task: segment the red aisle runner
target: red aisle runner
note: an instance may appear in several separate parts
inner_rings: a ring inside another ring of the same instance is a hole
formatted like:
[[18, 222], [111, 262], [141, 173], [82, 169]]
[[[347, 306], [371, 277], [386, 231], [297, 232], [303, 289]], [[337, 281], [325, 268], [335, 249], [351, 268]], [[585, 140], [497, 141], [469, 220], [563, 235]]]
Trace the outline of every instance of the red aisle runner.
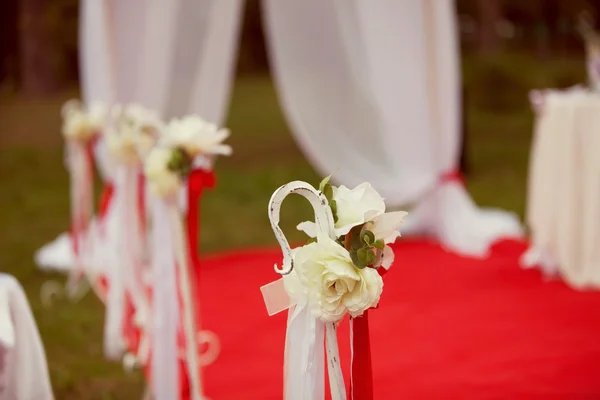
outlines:
[[[600, 292], [579, 293], [558, 282], [544, 282], [539, 273], [520, 269], [516, 263], [526, 244], [506, 242], [495, 247], [491, 258], [485, 261], [462, 258], [445, 252], [437, 245], [426, 241], [406, 240], [395, 245], [396, 263], [386, 276], [384, 294], [379, 308], [369, 312], [375, 394], [375, 399], [598, 399], [600, 393]], [[286, 315], [267, 316], [259, 290], [260, 286], [277, 278], [272, 266], [282, 258], [279, 250], [241, 252], [211, 257], [204, 259], [201, 284], [203, 325], [216, 332], [221, 340], [221, 354], [215, 363], [204, 369], [207, 395], [214, 399], [281, 399], [283, 350]], [[340, 345], [347, 380], [349, 376], [347, 323], [343, 324]]]

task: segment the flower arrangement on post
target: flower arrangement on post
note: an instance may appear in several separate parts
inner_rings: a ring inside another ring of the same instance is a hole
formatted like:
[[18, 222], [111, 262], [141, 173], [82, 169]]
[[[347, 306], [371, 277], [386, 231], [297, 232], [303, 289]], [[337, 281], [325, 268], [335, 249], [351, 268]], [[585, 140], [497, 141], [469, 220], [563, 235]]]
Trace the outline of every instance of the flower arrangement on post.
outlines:
[[[71, 240], [75, 256], [75, 266], [68, 279], [67, 290], [71, 298], [81, 297], [87, 288], [87, 283], [95, 282], [95, 277], [91, 276], [92, 236], [90, 229], [93, 213], [93, 146], [97, 138], [101, 134], [105, 127], [108, 115], [108, 109], [103, 103], [94, 103], [86, 106], [75, 100], [66, 102], [62, 109], [63, 124], [62, 133], [66, 142], [67, 158], [67, 164], [70, 176], [71, 225]], [[82, 279], [84, 275], [88, 277], [87, 281]]]
[[172, 197], [177, 193], [185, 178], [189, 176], [196, 162], [212, 163], [212, 158], [217, 155], [230, 155], [232, 151], [231, 146], [222, 143], [230, 134], [229, 130], [225, 128], [220, 129], [215, 125], [207, 122], [194, 115], [178, 119], [174, 119], [167, 126], [164, 134], [160, 139], [157, 146], [149, 153], [144, 163], [146, 176], [151, 189], [159, 197]]
[[[136, 354], [125, 354], [126, 358], [135, 359], [137, 365], [145, 365], [150, 351], [148, 333], [151, 308], [149, 294], [144, 282], [149, 271], [148, 256], [145, 184], [142, 169], [142, 160], [156, 144], [164, 128], [158, 113], [137, 104], [117, 105], [112, 106], [111, 117], [103, 135], [108, 150], [115, 167], [114, 186], [114, 194], [111, 201], [114, 208], [119, 213], [117, 221], [118, 227], [112, 236], [107, 238], [107, 245], [111, 248], [106, 257], [113, 257], [105, 263], [109, 266], [107, 273], [110, 279], [106, 302], [105, 335], [105, 354], [110, 360], [121, 357], [126, 343], [139, 343], [138, 348], [127, 347]], [[126, 310], [133, 305], [134, 318], [126, 318]], [[134, 340], [139, 336], [140, 341]]]
[[[261, 288], [270, 316], [290, 307], [286, 336], [284, 398], [290, 400], [323, 397], [324, 379], [321, 367], [324, 358], [322, 343], [325, 339], [331, 396], [333, 400], [346, 399], [346, 392], [340, 364], [336, 330], [337, 324], [348, 314], [351, 319], [352, 356], [351, 398], [372, 399], [373, 393], [367, 313], [370, 308], [377, 307], [383, 290], [383, 274], [392, 264], [394, 257], [390, 244], [400, 236], [399, 229], [407, 213], [402, 211], [386, 213], [384, 199], [366, 182], [351, 190], [344, 186], [334, 187], [327, 176], [321, 183], [318, 190], [304, 182], [292, 182], [279, 188], [273, 195], [269, 204], [269, 216], [273, 230], [284, 254], [283, 267], [274, 267], [283, 278]], [[310, 201], [315, 212], [315, 222], [303, 222], [297, 226], [311, 237], [308, 243], [292, 250], [278, 224], [281, 205], [286, 196], [295, 193], [302, 195]]]
[[[347, 313], [354, 318], [361, 316], [368, 309], [377, 306], [383, 289], [383, 281], [377, 268], [389, 269], [394, 260], [394, 254], [390, 246], [400, 235], [400, 227], [407, 213], [403, 211], [386, 213], [384, 200], [369, 183], [364, 183], [351, 190], [344, 186], [335, 187], [329, 183], [330, 177], [326, 177], [321, 183], [319, 189], [327, 199], [333, 216], [335, 239], [317, 236], [315, 222], [303, 222], [297, 227], [311, 237], [308, 244], [296, 250], [295, 257], [296, 268], [284, 281], [292, 298], [303, 292], [317, 316], [326, 321], [338, 322]], [[304, 291], [298, 291], [298, 285], [302, 287]]]
[[[231, 147], [222, 143], [229, 135], [227, 128], [222, 130], [194, 115], [170, 121], [166, 127], [157, 144], [148, 154], [144, 161], [144, 174], [154, 199], [152, 209], [154, 253], [152, 257], [156, 308], [155, 319], [169, 320], [181, 307], [183, 322], [183, 335], [185, 339], [185, 366], [189, 380], [189, 397], [193, 400], [200, 400], [204, 397], [200, 366], [208, 364], [215, 356], [199, 355], [198, 339], [202, 337], [210, 337], [214, 345], [215, 337], [200, 329], [200, 319], [198, 309], [197, 282], [198, 278], [196, 245], [197, 239], [197, 213], [195, 205], [205, 182], [203, 173], [211, 173], [214, 156], [231, 154]], [[172, 378], [172, 365], [153, 363], [153, 377], [166, 381]], [[155, 325], [156, 333], [175, 339], [178, 335], [176, 323], [166, 327], [164, 323]], [[153, 354], [160, 354], [173, 363], [178, 362], [178, 354], [173, 354], [169, 348], [153, 348]], [[180, 208], [176, 200], [183, 188], [187, 189], [187, 214]], [[174, 291], [180, 292], [181, 306], [173, 305], [171, 301]], [[177, 386], [166, 382], [155, 382], [155, 387], [170, 388]], [[170, 393], [166, 398], [177, 398], [179, 394]], [[184, 229], [187, 224], [187, 235]]]

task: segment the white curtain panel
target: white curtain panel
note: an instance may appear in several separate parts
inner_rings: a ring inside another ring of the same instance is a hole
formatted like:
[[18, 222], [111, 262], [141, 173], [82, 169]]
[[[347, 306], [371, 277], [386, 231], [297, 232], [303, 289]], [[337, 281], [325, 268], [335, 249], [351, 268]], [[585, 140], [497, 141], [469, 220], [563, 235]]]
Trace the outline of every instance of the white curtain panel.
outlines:
[[50, 400], [54, 398], [50, 381], [45, 353], [35, 321], [25, 294], [22, 287], [14, 277], [6, 274], [0, 274], [0, 399], [13, 400], [27, 400], [31, 399]]
[[456, 169], [459, 161], [460, 127], [460, 82], [459, 51], [454, 3], [449, 0], [380, 0], [372, 1], [350, 0], [264, 0], [264, 18], [271, 64], [282, 105], [296, 139], [311, 162], [324, 176], [333, 173], [337, 183], [353, 186], [365, 181], [371, 182], [392, 207], [416, 202], [416, 206], [407, 222], [407, 233], [427, 233], [439, 239], [444, 246], [465, 255], [485, 257], [491, 244], [501, 237], [520, 237], [523, 231], [517, 217], [501, 210], [479, 210], [460, 183], [440, 182], [443, 175]]

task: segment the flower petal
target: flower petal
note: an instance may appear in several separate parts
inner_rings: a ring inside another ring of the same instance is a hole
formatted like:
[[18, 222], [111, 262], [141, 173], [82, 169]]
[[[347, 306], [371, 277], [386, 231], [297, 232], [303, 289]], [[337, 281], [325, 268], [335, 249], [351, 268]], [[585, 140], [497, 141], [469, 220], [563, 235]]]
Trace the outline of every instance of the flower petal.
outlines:
[[297, 225], [296, 229], [302, 231], [310, 237], [313, 238], [317, 236], [316, 225], [314, 222], [310, 221], [306, 221]]
[[386, 244], [393, 243], [397, 238], [401, 236], [399, 229], [408, 213], [403, 211], [397, 211], [383, 214], [373, 219], [371, 230], [374, 234], [376, 239], [383, 239]]

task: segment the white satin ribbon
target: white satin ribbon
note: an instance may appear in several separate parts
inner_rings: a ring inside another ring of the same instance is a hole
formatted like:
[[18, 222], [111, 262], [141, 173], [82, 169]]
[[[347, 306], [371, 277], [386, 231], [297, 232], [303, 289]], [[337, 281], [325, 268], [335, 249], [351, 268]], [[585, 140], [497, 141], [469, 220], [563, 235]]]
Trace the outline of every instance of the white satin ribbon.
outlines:
[[179, 385], [179, 352], [177, 340], [177, 333], [180, 319], [179, 314], [178, 287], [177, 289], [175, 250], [171, 233], [169, 207], [162, 199], [150, 197], [151, 207], [151, 229], [153, 290], [152, 351], [152, 377], [153, 395], [155, 400], [170, 400], [179, 398], [181, 389]]
[[[346, 400], [346, 393], [340, 360], [337, 340], [336, 327], [334, 323], [324, 323], [313, 315], [305, 304], [297, 304], [289, 310], [286, 337], [284, 372], [284, 399], [289, 400], [322, 400], [324, 396], [324, 352], [322, 344], [325, 340], [325, 350], [327, 354], [330, 389], [332, 400]], [[279, 215], [282, 202], [290, 194], [299, 194], [309, 200], [315, 213], [316, 231], [335, 239], [333, 216], [325, 196], [311, 185], [305, 182], [295, 181], [281, 187], [274, 192], [269, 203], [269, 216], [272, 228], [281, 247], [284, 258], [282, 267], [275, 266], [275, 271], [283, 275], [290, 273], [294, 267], [292, 251], [286, 238], [279, 226]]]

